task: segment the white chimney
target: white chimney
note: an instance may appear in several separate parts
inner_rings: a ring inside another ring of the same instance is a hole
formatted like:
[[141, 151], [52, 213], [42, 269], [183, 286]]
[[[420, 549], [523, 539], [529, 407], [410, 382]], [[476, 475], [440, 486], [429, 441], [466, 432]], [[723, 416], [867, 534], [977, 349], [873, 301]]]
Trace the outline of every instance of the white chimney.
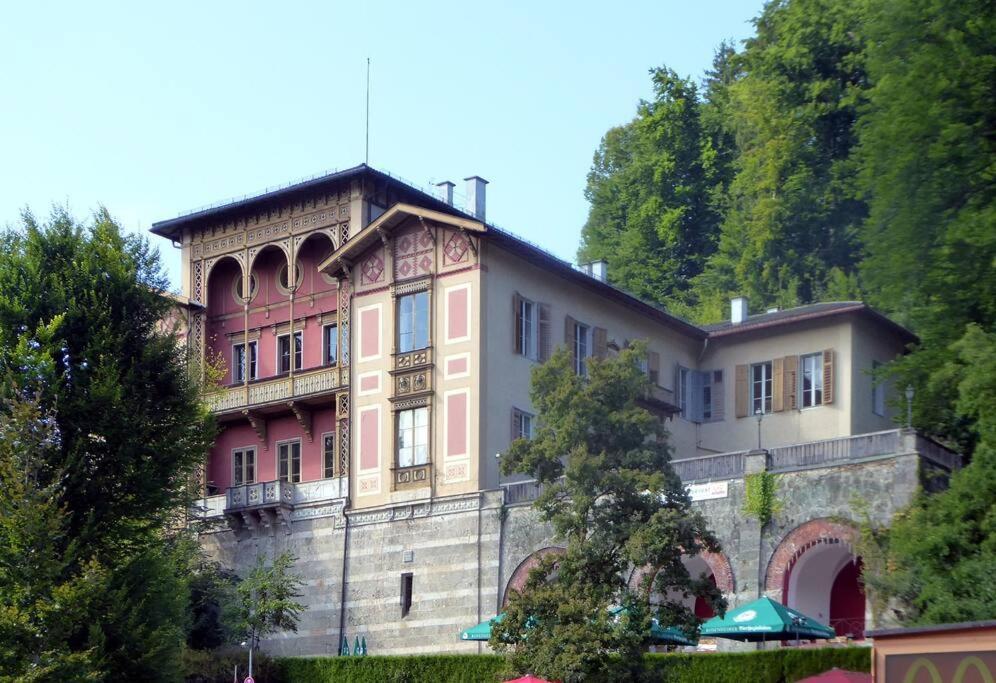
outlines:
[[453, 205], [453, 192], [455, 185], [453, 182], [447, 180], [436, 184], [437, 192], [437, 196], [443, 201], [450, 205]]
[[740, 296], [742, 297], [736, 297], [731, 300], [731, 322], [734, 324], [739, 324], [745, 321], [749, 315], [748, 310], [748, 301], [747, 297]]
[[472, 215], [481, 221], [485, 221], [486, 195], [486, 186], [489, 182], [478, 176], [473, 176], [465, 178], [466, 184], [466, 212]]
[[607, 282], [607, 262], [603, 260], [600, 260], [584, 264], [581, 267], [586, 274], [602, 282]]

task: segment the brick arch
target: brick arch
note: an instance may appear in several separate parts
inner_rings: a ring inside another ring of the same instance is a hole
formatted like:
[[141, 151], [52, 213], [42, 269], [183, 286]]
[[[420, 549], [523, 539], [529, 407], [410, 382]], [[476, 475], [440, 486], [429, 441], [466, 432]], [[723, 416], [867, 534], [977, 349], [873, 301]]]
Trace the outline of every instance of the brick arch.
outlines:
[[[702, 551], [697, 556], [704, 560], [710, 571], [715, 579], [717, 588], [724, 594], [731, 594], [735, 592], [735, 582], [731, 563], [725, 554], [721, 552]], [[646, 567], [636, 570], [630, 583], [631, 588], [637, 589], [648, 573]]]
[[541, 560], [549, 555], [563, 555], [567, 552], [563, 547], [551, 546], [543, 548], [532, 553], [523, 560], [516, 568], [513, 572], [507, 584], [503, 595], [502, 606], [507, 605], [510, 595], [511, 590], [521, 591], [525, 584], [531, 571], [540, 564]]
[[806, 551], [817, 545], [823, 544], [827, 545], [842, 544], [852, 547], [857, 537], [857, 529], [849, 523], [822, 517], [801, 524], [786, 535], [776, 548], [768, 563], [765, 578], [765, 592], [779, 594], [784, 601], [787, 587], [787, 580], [794, 565]]

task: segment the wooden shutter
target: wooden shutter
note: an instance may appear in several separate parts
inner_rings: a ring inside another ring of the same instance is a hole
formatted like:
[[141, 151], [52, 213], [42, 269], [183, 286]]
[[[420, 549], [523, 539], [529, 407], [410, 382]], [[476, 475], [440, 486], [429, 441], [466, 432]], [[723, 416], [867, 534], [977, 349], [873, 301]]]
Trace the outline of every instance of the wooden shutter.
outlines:
[[711, 398], [712, 398], [711, 405], [712, 421], [722, 421], [725, 417], [725, 392], [724, 375], [722, 369], [713, 371]]
[[658, 352], [648, 351], [648, 373], [651, 383], [655, 385], [659, 385], [660, 359], [660, 355]]
[[607, 357], [607, 331], [605, 328], [595, 327], [593, 330], [593, 350], [594, 356], [601, 359]]
[[799, 357], [795, 355], [791, 356], [786, 356], [783, 360], [784, 369], [783, 398], [784, 408], [787, 410], [794, 410], [798, 409], [798, 371]]
[[538, 360], [541, 362], [548, 360], [552, 353], [551, 323], [550, 306], [547, 304], [538, 304], [539, 313], [538, 314], [539, 339]]
[[513, 312], [513, 352], [520, 355], [523, 351], [521, 342], [522, 338], [522, 321], [520, 315], [521, 310], [522, 298], [518, 293], [514, 293], [512, 298]]
[[574, 367], [576, 363], [576, 351], [574, 341], [574, 337], [576, 325], [576, 320], [569, 316], [565, 316], [565, 342], [569, 356], [572, 361], [572, 367]]
[[775, 358], [772, 362], [773, 377], [772, 386], [772, 412], [781, 412], [784, 408], [784, 384], [785, 380], [784, 367], [784, 359], [780, 358]]
[[823, 382], [822, 403], [825, 405], [833, 403], [833, 385], [835, 372], [834, 369], [834, 351], [829, 349], [823, 351]]
[[735, 413], [737, 418], [747, 417], [749, 400], [748, 366], [745, 364], [738, 364], [735, 369]]

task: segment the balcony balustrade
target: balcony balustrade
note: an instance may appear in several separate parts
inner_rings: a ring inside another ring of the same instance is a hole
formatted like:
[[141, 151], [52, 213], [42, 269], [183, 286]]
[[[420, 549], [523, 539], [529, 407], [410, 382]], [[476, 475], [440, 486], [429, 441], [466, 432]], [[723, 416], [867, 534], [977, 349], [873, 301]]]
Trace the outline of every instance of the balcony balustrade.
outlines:
[[235, 385], [205, 394], [205, 399], [210, 409], [216, 413], [236, 412], [251, 407], [263, 406], [272, 403], [279, 403], [332, 391], [346, 384], [340, 379], [348, 377], [348, 368], [329, 367], [302, 371], [292, 376], [283, 376], [251, 382], [248, 386], [242, 385]]

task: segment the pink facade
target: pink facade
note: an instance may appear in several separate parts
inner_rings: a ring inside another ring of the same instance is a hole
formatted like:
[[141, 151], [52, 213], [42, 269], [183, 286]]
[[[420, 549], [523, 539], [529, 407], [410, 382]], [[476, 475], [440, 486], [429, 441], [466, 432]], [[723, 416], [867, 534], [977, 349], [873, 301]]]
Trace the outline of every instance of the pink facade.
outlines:
[[[220, 492], [233, 484], [233, 450], [249, 447], [256, 447], [255, 481], [269, 481], [277, 478], [277, 442], [301, 439], [301, 482], [324, 477], [323, 434], [336, 432], [335, 415], [330, 395], [326, 406], [308, 407], [310, 436], [294, 414], [286, 409], [266, 416], [265, 444], [249, 421], [226, 422], [211, 452], [206, 474], [206, 481]], [[255, 385], [290, 373], [279, 371], [278, 338], [290, 332], [291, 304], [287, 253], [272, 244], [258, 252], [252, 263], [253, 286], [248, 308], [248, 340], [256, 345], [256, 375], [249, 383]], [[302, 337], [301, 363], [293, 372], [300, 373], [324, 367], [326, 350], [325, 326], [337, 324], [338, 292], [336, 282], [318, 272], [318, 264], [332, 252], [331, 242], [325, 235], [316, 235], [297, 246], [298, 280], [293, 303], [294, 332]], [[207, 276], [205, 339], [207, 355], [224, 366], [221, 384], [238, 386], [234, 346], [244, 344], [246, 337], [246, 310], [238, 298], [243, 274], [242, 264], [232, 256], [216, 261]]]

